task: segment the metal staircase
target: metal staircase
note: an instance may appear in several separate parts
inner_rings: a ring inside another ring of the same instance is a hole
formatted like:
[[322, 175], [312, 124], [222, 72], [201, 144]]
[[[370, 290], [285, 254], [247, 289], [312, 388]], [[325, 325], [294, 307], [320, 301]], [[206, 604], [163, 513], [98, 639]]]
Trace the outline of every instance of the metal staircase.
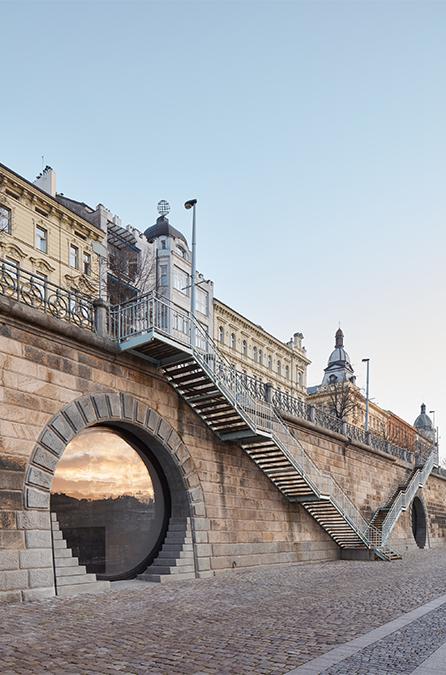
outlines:
[[371, 524], [381, 531], [381, 537], [382, 547], [386, 547], [393, 529], [401, 514], [409, 508], [418, 490], [424, 486], [435, 464], [437, 455], [435, 445], [423, 464], [414, 469], [407, 484], [399, 488], [389, 500], [386, 505], [377, 511], [372, 518]]
[[[221, 440], [238, 443], [263, 472], [288, 500], [300, 503], [342, 549], [369, 549], [379, 558], [388, 560], [392, 559], [392, 551], [383, 544], [383, 531], [368, 523], [331, 475], [320, 471], [269, 402], [254, 399], [244, 384], [243, 377], [223, 356], [203, 327], [182, 310], [150, 294], [110, 309], [110, 331], [122, 350], [131, 351], [161, 368], [172, 385], [208, 426]], [[392, 518], [400, 516], [393, 510]]]

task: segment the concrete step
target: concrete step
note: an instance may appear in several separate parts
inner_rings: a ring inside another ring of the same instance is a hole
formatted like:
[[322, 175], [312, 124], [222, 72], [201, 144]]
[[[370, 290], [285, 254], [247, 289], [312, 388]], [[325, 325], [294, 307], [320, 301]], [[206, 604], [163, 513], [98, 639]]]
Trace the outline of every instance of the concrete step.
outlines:
[[54, 541], [63, 539], [63, 535], [62, 531], [58, 530], [53, 530], [52, 536]]
[[82, 584], [76, 584], [58, 587], [57, 595], [63, 597], [81, 594], [82, 593], [97, 593], [109, 590], [110, 588], [110, 582], [106, 581], [97, 581], [92, 583]]
[[61, 539], [54, 539], [53, 544], [54, 549], [66, 549], [67, 547], [67, 543], [63, 538]]
[[149, 573], [154, 573], [163, 575], [166, 574], [168, 575], [173, 574], [177, 575], [181, 574], [194, 573], [194, 565], [177, 566], [173, 566], [153, 565], [148, 568]]
[[172, 552], [175, 558], [176, 556], [174, 552], [178, 552], [182, 551], [186, 552], [189, 551], [193, 551], [193, 547], [192, 544], [170, 543], [169, 541], [168, 543], [164, 543], [161, 550], [163, 551]]
[[178, 582], [179, 581], [189, 579], [195, 579], [195, 573], [190, 573], [179, 575], [163, 575], [157, 574], [150, 573], [146, 574], [138, 575], [138, 579], [149, 582], [162, 583]]
[[192, 537], [182, 533], [178, 532], [179, 533], [171, 532], [173, 533], [168, 533], [165, 539], [165, 543], [177, 543], [192, 544]]
[[173, 566], [182, 567], [189, 566], [193, 566], [194, 562], [193, 555], [189, 558], [165, 558], [160, 556], [155, 560], [153, 561], [152, 566], [163, 566], [168, 567]]
[[61, 577], [77, 575], [83, 574], [87, 574], [85, 566], [81, 566], [77, 564], [72, 565], [74, 566], [56, 567], [56, 576], [57, 578]]
[[75, 584], [92, 583], [96, 582], [96, 574], [79, 573], [78, 574], [58, 577], [57, 580], [57, 585], [60, 586], [71, 585]]
[[60, 568], [76, 566], [79, 562], [77, 557], [67, 557], [63, 558], [57, 558], [55, 564], [56, 570]]
[[72, 550], [67, 548], [54, 548], [54, 556], [55, 560], [66, 558], [72, 558]]
[[169, 532], [179, 532], [191, 534], [191, 526], [184, 523], [175, 523], [169, 522], [168, 531]]

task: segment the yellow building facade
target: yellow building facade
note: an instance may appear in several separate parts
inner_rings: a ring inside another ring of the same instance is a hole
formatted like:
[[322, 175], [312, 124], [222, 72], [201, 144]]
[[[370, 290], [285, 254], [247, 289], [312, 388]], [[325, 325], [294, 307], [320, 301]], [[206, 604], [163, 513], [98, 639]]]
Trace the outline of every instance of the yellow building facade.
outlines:
[[213, 306], [214, 310], [213, 324], [214, 328], [214, 339], [219, 349], [236, 369], [261, 383], [271, 383], [274, 388], [292, 396], [303, 400], [306, 396], [307, 367], [311, 363], [302, 344], [303, 334], [295, 333], [293, 337], [288, 343], [284, 343], [224, 303], [214, 298]]
[[7, 270], [18, 268], [52, 284], [94, 298], [99, 297], [99, 261], [92, 248], [94, 242], [103, 242], [104, 232], [58, 202], [55, 186], [55, 175], [51, 168], [47, 167], [33, 184], [0, 163], [0, 256]]

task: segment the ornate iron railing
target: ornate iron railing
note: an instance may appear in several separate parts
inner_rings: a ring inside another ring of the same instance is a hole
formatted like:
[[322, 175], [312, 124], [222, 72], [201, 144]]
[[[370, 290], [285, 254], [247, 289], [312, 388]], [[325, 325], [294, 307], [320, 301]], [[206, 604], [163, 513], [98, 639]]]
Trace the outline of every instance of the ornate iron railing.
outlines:
[[0, 294], [32, 307], [43, 311], [50, 315], [93, 331], [94, 323], [94, 307], [91, 299], [77, 292], [65, 289], [54, 284], [42, 276], [30, 273], [11, 263], [1, 259], [0, 264]]

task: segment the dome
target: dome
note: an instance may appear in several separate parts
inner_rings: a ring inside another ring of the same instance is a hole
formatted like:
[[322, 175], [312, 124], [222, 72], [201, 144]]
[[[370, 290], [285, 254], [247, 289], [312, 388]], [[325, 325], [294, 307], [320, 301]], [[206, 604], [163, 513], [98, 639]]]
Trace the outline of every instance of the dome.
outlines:
[[432, 421], [426, 412], [426, 405], [422, 403], [421, 407], [421, 411], [414, 423], [414, 428], [425, 431], [432, 431], [433, 429]]
[[331, 354], [328, 361], [328, 364], [330, 364], [338, 362], [346, 362], [350, 363], [350, 358], [348, 354], [343, 347], [336, 347]]
[[171, 225], [167, 217], [163, 215], [157, 218], [156, 224], [150, 227], [145, 230], [144, 234], [148, 241], [151, 241], [161, 236], [169, 236], [177, 239], [181, 239], [187, 246], [187, 241], [183, 234]]

